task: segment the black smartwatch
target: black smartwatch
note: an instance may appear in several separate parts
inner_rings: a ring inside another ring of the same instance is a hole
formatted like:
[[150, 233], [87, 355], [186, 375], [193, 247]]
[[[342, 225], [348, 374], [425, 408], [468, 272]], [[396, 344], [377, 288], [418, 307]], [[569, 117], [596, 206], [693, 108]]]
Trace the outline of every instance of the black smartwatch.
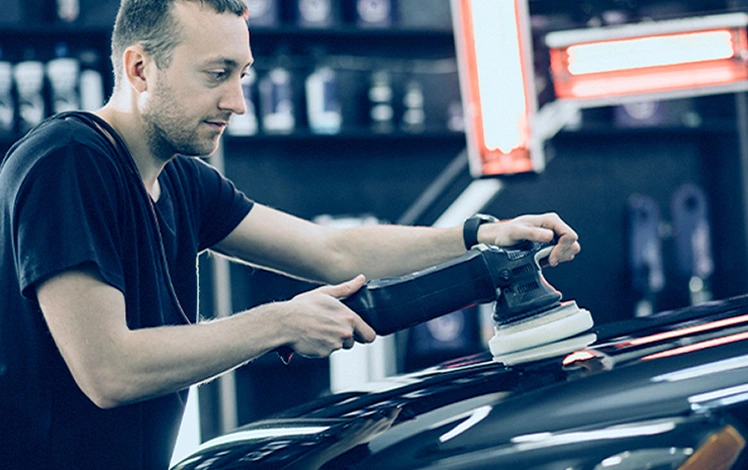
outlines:
[[469, 250], [474, 246], [479, 243], [478, 238], [478, 230], [481, 224], [496, 222], [500, 220], [495, 217], [484, 214], [476, 214], [466, 219], [463, 225], [463, 239], [466, 249]]

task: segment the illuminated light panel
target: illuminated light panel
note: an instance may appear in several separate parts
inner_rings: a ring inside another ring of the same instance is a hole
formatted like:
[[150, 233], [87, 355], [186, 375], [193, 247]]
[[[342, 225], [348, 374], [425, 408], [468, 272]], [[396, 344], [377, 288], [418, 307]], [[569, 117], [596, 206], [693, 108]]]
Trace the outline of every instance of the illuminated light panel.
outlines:
[[687, 90], [728, 85], [748, 81], [748, 40], [746, 36], [747, 16], [744, 12], [696, 18], [551, 33], [546, 36], [546, 44], [550, 47], [551, 67], [555, 91], [558, 98], [578, 100]]
[[677, 35], [666, 35], [632, 39], [619, 40], [570, 46], [566, 50], [569, 74], [576, 75], [607, 72], [630, 69], [703, 62], [713, 60], [729, 59], [735, 54], [732, 45], [732, 36], [729, 30], [688, 33]]
[[455, 19], [455, 36], [462, 94], [467, 125], [468, 150], [471, 172], [474, 176], [509, 174], [533, 171], [542, 167], [542, 155], [532, 158], [530, 147], [530, 123], [537, 109], [534, 86], [532, 77], [528, 14], [526, 0], [451, 0]]

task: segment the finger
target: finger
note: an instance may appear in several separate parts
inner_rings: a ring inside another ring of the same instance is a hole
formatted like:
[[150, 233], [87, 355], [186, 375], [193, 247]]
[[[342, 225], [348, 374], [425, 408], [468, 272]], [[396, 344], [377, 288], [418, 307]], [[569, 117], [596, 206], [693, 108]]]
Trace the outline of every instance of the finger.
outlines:
[[554, 213], [543, 214], [540, 226], [553, 230], [559, 245], [568, 246], [572, 245], [578, 238], [577, 233], [556, 214]]
[[553, 267], [562, 262], [566, 262], [572, 260], [577, 253], [581, 250], [581, 246], [575, 238], [571, 238], [563, 241], [560, 238], [558, 243], [549, 256], [549, 262]]
[[335, 285], [328, 285], [320, 287], [318, 291], [337, 298], [344, 298], [356, 292], [365, 284], [366, 280], [365, 275], [361, 274], [348, 281]]
[[558, 245], [562, 246], [566, 250], [579, 250], [578, 237], [577, 233], [570, 229], [568, 231], [560, 233], [558, 240]]
[[565, 225], [564, 231], [559, 232], [556, 249], [553, 251], [557, 252], [554, 254], [556, 262], [568, 261], [582, 249], [578, 241], [578, 235], [572, 229]]
[[570, 261], [580, 252], [581, 248], [580, 244], [578, 242], [574, 242], [574, 243], [565, 247], [558, 246], [553, 250], [558, 250], [554, 256], [555, 256], [557, 262], [565, 262]]
[[350, 349], [354, 347], [355, 342], [353, 337], [350, 337], [343, 340], [342, 347], [344, 349]]
[[537, 242], [551, 242], [553, 239], [555, 234], [553, 230], [539, 226], [527, 225], [518, 225], [513, 228], [510, 236], [512, 244], [526, 240]]
[[362, 319], [357, 315], [354, 321], [354, 329], [353, 336], [356, 341], [363, 343], [369, 343], [373, 342], [376, 338], [376, 334], [375, 330]]

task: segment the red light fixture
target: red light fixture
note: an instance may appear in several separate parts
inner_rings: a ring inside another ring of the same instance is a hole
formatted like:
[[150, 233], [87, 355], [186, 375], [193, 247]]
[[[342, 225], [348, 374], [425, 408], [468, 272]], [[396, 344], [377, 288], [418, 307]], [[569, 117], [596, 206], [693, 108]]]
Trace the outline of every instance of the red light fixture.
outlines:
[[532, 48], [527, 0], [452, 0], [452, 7], [455, 37], [468, 145], [468, 154], [471, 172], [474, 177], [518, 173], [542, 170], [544, 165], [543, 154], [535, 149], [531, 134], [531, 124], [537, 109], [537, 105], [532, 66]]
[[638, 99], [646, 99], [647, 94], [651, 99], [690, 96], [744, 90], [748, 81], [748, 41], [745, 34], [748, 17], [744, 12], [606, 27], [553, 32], [546, 35], [545, 41], [550, 50], [552, 78], [557, 98], [564, 99], [599, 101], [617, 103], [627, 96], [634, 96]]

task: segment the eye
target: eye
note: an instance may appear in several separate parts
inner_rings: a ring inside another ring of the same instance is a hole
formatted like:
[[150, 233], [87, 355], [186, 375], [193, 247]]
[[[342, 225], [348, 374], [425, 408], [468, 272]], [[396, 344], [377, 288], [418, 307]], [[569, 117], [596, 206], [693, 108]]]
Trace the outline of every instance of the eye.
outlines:
[[248, 67], [246, 67], [246, 68], [242, 70], [240, 76], [240, 80], [243, 79], [248, 76], [250, 72], [250, 68]]
[[225, 80], [229, 73], [225, 70], [210, 70], [206, 72], [210, 79], [214, 81], [221, 81]]

